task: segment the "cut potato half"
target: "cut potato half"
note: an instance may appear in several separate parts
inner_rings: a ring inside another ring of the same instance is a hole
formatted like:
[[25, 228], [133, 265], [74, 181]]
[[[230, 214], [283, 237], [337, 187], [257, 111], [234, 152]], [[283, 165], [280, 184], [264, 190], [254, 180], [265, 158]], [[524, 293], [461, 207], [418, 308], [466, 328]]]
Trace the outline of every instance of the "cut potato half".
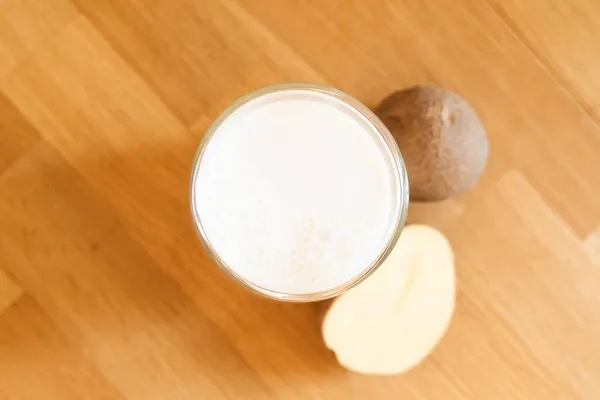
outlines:
[[322, 332], [325, 343], [336, 355], [339, 362], [343, 367], [359, 373], [388, 375], [402, 373], [417, 365], [430, 353], [446, 332], [453, 313], [455, 302], [455, 282], [454, 257], [449, 241], [438, 231], [425, 225], [411, 225], [405, 227], [392, 253], [373, 275], [332, 302], [323, 319]]

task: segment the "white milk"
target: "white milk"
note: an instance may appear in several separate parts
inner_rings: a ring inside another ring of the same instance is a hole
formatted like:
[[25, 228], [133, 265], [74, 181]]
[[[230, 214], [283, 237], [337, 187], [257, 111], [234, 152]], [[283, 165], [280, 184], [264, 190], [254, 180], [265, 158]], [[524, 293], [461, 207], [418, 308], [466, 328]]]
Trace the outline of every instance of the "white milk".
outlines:
[[309, 294], [328, 290], [347, 282], [362, 272], [380, 255], [392, 235], [399, 201], [392, 157], [374, 127], [357, 111], [331, 95], [309, 90], [287, 90], [268, 94], [250, 101], [235, 111], [218, 128], [208, 143], [197, 171], [194, 198], [196, 209], [207, 239], [226, 265], [244, 279], [267, 290], [291, 294]]

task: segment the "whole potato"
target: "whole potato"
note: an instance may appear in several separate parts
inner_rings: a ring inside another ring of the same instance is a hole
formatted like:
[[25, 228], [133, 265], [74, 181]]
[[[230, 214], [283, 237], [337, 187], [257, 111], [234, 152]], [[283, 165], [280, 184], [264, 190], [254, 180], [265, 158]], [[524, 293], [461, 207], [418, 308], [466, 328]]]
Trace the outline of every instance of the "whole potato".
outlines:
[[403, 91], [395, 92], [381, 102], [375, 112], [393, 135], [404, 158], [409, 179], [411, 200], [435, 201], [440, 200], [460, 194], [474, 186], [484, 169], [488, 154], [488, 142], [484, 128], [473, 108], [460, 96], [448, 90], [435, 86], [419, 85]]

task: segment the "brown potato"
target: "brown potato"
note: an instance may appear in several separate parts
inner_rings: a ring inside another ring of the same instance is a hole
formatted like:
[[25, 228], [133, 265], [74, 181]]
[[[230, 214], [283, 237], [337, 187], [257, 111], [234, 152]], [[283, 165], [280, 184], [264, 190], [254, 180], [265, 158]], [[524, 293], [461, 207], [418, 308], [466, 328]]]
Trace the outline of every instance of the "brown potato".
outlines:
[[411, 200], [435, 201], [440, 200], [460, 194], [474, 186], [484, 169], [488, 154], [488, 142], [484, 128], [473, 108], [460, 96], [448, 90], [434, 86], [421, 85], [394, 93], [382, 101], [375, 111], [381, 120], [388, 128], [396, 140], [405, 162], [409, 179]]

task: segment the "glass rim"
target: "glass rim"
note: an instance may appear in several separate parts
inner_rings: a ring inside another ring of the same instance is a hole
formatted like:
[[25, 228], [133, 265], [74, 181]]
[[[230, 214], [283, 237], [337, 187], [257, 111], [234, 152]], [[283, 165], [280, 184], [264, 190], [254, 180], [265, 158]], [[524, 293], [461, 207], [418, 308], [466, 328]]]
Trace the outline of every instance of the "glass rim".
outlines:
[[[304, 83], [281, 83], [260, 88], [240, 97], [228, 106], [215, 120], [208, 128], [196, 152], [193, 162], [190, 187], [190, 199], [192, 215], [197, 235], [212, 261], [232, 279], [251, 291], [268, 298], [281, 301], [292, 302], [311, 302], [324, 300], [338, 296], [363, 281], [379, 268], [394, 248], [406, 223], [409, 201], [409, 188], [406, 168], [401, 154], [394, 138], [382, 121], [365, 105], [351, 96], [339, 90], [323, 85]], [[294, 294], [275, 291], [260, 286], [244, 278], [227, 265], [212, 246], [202, 224], [196, 203], [196, 179], [204, 152], [210, 140], [221, 125], [225, 121], [237, 110], [247, 103], [265, 95], [277, 92], [293, 90], [306, 91], [314, 91], [331, 96], [339, 100], [364, 117], [379, 135], [388, 153], [391, 157], [397, 184], [398, 208], [395, 213], [395, 219], [392, 232], [385, 246], [375, 259], [358, 274], [349, 280], [335, 287], [318, 292], [302, 294]]]

